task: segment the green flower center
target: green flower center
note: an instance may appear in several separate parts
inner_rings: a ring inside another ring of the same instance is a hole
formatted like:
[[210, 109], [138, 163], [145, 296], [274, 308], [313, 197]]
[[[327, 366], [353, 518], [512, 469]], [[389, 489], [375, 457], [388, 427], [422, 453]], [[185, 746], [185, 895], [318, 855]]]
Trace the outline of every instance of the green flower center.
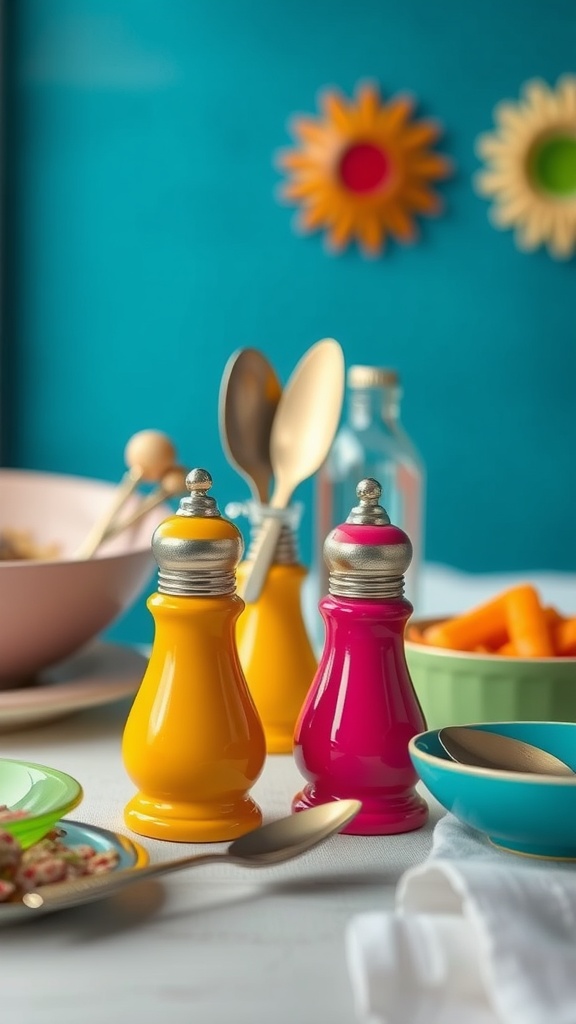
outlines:
[[537, 145], [533, 154], [531, 164], [531, 172], [533, 181], [539, 186], [542, 191], [559, 198], [576, 196], [576, 137], [565, 135], [560, 135], [547, 139]]

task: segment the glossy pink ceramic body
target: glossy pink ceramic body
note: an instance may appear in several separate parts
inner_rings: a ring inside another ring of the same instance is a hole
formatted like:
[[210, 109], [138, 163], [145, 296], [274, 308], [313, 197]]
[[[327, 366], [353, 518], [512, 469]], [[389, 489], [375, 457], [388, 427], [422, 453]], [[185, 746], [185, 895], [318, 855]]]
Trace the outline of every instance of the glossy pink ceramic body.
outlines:
[[320, 601], [319, 607], [326, 624], [325, 646], [317, 672], [300, 714], [295, 730], [294, 755], [297, 766], [308, 783], [292, 802], [293, 810], [297, 811], [332, 799], [351, 798], [362, 800], [362, 810], [343, 831], [352, 834], [376, 835], [402, 833], [421, 827], [428, 818], [427, 803], [414, 791], [417, 777], [408, 753], [409, 739], [427, 727], [411, 681], [404, 654], [404, 628], [413, 608], [406, 599], [368, 600], [327, 596]]

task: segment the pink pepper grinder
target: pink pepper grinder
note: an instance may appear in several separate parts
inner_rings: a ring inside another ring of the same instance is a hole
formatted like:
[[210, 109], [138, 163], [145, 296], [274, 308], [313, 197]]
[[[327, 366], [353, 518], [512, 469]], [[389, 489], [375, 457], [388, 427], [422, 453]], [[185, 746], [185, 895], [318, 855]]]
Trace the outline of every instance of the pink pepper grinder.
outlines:
[[350, 834], [383, 835], [407, 832], [423, 826], [428, 817], [427, 804], [414, 789], [418, 779], [407, 750], [411, 737], [427, 728], [407, 667], [404, 649], [404, 629], [413, 607], [403, 596], [405, 574], [413, 554], [410, 540], [402, 530], [393, 525], [379, 502], [382, 487], [372, 478], [362, 480], [355, 489], [359, 502], [345, 522], [331, 531], [324, 542], [324, 558], [329, 571], [329, 594], [318, 603], [327, 630], [321, 660], [295, 726], [294, 758], [307, 783], [291, 804], [295, 812], [333, 799], [352, 798], [362, 801], [362, 810], [343, 831]]

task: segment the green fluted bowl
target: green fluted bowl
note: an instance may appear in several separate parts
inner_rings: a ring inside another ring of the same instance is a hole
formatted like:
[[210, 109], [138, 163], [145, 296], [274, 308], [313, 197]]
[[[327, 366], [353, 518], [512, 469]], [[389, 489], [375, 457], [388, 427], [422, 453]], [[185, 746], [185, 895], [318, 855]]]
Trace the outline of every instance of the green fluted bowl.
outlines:
[[0, 803], [15, 811], [25, 811], [26, 815], [11, 821], [0, 821], [0, 830], [10, 833], [25, 849], [42, 839], [63, 816], [79, 804], [83, 796], [81, 784], [70, 776], [53, 768], [30, 762], [0, 758]]
[[[439, 729], [446, 726], [509, 721], [539, 721], [576, 722], [576, 657], [536, 658], [515, 658], [488, 654], [461, 652], [429, 646], [406, 639], [405, 648], [409, 671], [429, 729]], [[428, 620], [410, 623], [421, 631], [441, 620]]]

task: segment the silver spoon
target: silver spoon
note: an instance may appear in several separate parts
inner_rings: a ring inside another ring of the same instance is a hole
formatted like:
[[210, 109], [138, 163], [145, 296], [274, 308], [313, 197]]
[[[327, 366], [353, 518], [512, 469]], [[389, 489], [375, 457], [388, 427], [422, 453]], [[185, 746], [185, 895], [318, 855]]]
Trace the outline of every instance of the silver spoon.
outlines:
[[218, 862], [256, 868], [274, 865], [302, 855], [336, 833], [355, 817], [362, 805], [357, 800], [337, 800], [302, 811], [260, 827], [234, 841], [225, 853], [195, 855], [149, 865], [138, 869], [125, 869], [111, 873], [81, 877], [68, 882], [55, 883], [43, 886], [36, 891], [25, 893], [21, 902], [30, 910], [44, 912], [59, 910], [98, 900], [113, 894], [131, 884], [190, 867]]
[[221, 441], [227, 459], [247, 481], [253, 493], [253, 497], [262, 504], [267, 504], [272, 471], [269, 446], [273, 420], [283, 390], [272, 366], [261, 352], [253, 348], [243, 348], [233, 354], [226, 365], [221, 382], [219, 397], [219, 425]]
[[452, 760], [467, 765], [489, 769], [557, 776], [574, 776], [574, 772], [567, 764], [545, 750], [523, 741], [494, 732], [461, 726], [454, 726], [441, 729], [438, 734], [441, 745]]

